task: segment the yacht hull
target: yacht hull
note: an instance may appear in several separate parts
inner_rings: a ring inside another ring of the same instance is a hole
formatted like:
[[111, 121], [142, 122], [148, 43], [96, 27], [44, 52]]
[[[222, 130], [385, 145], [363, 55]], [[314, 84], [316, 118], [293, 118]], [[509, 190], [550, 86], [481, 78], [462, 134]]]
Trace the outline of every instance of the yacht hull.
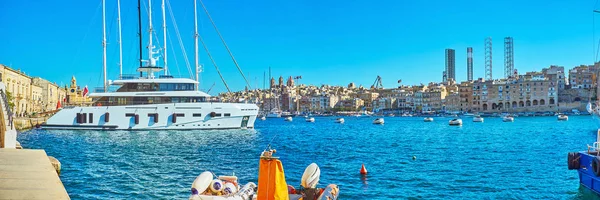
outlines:
[[217, 103], [203, 102], [201, 103], [181, 103], [159, 104], [115, 106], [78, 107], [64, 108], [51, 117], [41, 128], [46, 129], [96, 130], [190, 130], [233, 129], [253, 129], [259, 110], [255, 104], [232, 103]]

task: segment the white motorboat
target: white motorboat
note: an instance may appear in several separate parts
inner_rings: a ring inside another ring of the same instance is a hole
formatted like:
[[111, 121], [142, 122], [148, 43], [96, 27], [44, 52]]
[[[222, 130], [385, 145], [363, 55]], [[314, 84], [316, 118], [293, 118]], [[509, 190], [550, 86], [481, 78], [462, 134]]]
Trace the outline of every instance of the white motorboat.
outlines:
[[568, 120], [568, 116], [564, 114], [559, 114], [557, 117], [558, 120], [561, 121], [567, 121]]
[[473, 117], [472, 121], [475, 122], [484, 122], [484, 118], [478, 115], [477, 115]]
[[304, 120], [307, 122], [315, 122], [315, 118], [313, 117], [308, 117]]
[[449, 125], [454, 126], [461, 126], [462, 124], [462, 119], [456, 118], [454, 119], [453, 119], [449, 121]]
[[344, 123], [345, 122], [344, 118], [338, 118], [334, 121], [337, 123]]
[[[140, 64], [135, 75], [120, 75], [118, 80], [107, 80], [106, 73], [106, 61], [103, 65], [104, 76], [103, 87], [94, 91], [89, 95], [92, 99], [93, 103], [91, 107], [73, 106], [64, 107], [44, 123], [40, 128], [49, 129], [76, 129], [99, 130], [161, 130], [238, 129], [253, 128], [259, 111], [258, 105], [251, 103], [232, 103], [210, 102], [211, 95], [198, 90], [199, 81], [186, 78], [175, 78], [167, 73], [166, 67], [156, 65], [159, 57], [163, 57], [162, 48], [158, 48], [152, 45], [152, 34], [148, 34], [147, 60], [140, 59]], [[103, 59], [106, 60], [106, 46], [104, 45], [104, 52]], [[138, 44], [142, 47], [141, 36]], [[152, 10], [149, 3], [147, 11]], [[148, 20], [150, 28], [152, 20]], [[102, 39], [106, 43], [106, 38]]]
[[384, 119], [382, 118], [378, 118], [374, 120], [373, 123], [374, 124], [384, 124]]
[[513, 117], [509, 115], [505, 116], [502, 118], [503, 123], [504, 122], [514, 122], [514, 117]]
[[266, 117], [264, 116], [263, 115], [260, 119], [264, 121], [265, 119], [266, 121]]
[[280, 113], [282, 112], [276, 109], [274, 109], [270, 111], [266, 116], [266, 118], [280, 118], [282, 113]]
[[425, 117], [424, 120], [424, 122], [432, 122], [435, 120], [431, 117]]
[[286, 118], [285, 116], [284, 121], [291, 121], [289, 122], [293, 121], [293, 118], [290, 116], [287, 117]]

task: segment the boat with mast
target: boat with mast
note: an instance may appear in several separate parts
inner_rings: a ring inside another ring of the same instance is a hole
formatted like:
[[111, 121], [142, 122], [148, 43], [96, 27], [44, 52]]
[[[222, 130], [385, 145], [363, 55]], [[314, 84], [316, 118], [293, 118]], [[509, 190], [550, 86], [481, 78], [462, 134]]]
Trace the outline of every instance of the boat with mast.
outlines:
[[[138, 14], [140, 37], [140, 65], [137, 70], [139, 77], [122, 75], [122, 55], [120, 55], [120, 75], [118, 80], [107, 81], [106, 66], [106, 37], [105, 0], [102, 2], [103, 34], [103, 67], [104, 81], [102, 89], [90, 94], [94, 101], [94, 107], [64, 107], [40, 127], [47, 129], [80, 129], [103, 130], [168, 130], [175, 129], [179, 130], [214, 129], [240, 129], [253, 128], [259, 109], [256, 104], [210, 102], [211, 96], [199, 90], [198, 40], [196, 0], [194, 0], [195, 58], [196, 79], [182, 78], [175, 78], [168, 73], [166, 61], [166, 50], [163, 56], [164, 62], [164, 68], [157, 65], [158, 51], [152, 44], [153, 29], [152, 24], [152, 0], [148, 0], [148, 59], [142, 61], [141, 0], [138, 0]], [[163, 30], [166, 35], [165, 0], [162, 0]], [[121, 43], [120, 32], [120, 1], [118, 1], [119, 31], [119, 43]], [[109, 91], [109, 85], [119, 87], [114, 91]], [[155, 75], [163, 71], [164, 75]], [[208, 15], [206, 8], [202, 5]], [[166, 47], [166, 36], [164, 38]]]

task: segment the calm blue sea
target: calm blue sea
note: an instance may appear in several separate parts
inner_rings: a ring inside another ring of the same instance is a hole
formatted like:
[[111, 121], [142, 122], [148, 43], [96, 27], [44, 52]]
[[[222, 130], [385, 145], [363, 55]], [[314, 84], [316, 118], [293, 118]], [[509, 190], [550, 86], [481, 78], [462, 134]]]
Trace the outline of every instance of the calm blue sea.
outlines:
[[[191, 185], [196, 176], [205, 170], [210, 170], [219, 175], [228, 175], [234, 173], [244, 182], [257, 180], [258, 157], [270, 141], [283, 163], [288, 184], [298, 186], [305, 167], [315, 161], [321, 168], [321, 187], [331, 182], [340, 185], [341, 199], [579, 199], [599, 198], [595, 194], [579, 186], [577, 172], [567, 170], [567, 152], [583, 150], [596, 140], [596, 126], [590, 116], [571, 116], [569, 121], [559, 123], [555, 117], [519, 117], [512, 123], [501, 122], [501, 118], [486, 118], [484, 123], [473, 123], [470, 118], [463, 118], [465, 124], [461, 127], [448, 126], [448, 118], [435, 118], [435, 122], [426, 123], [420, 118], [386, 117], [384, 126], [371, 124], [372, 118], [346, 117], [346, 124], [336, 124], [333, 117], [316, 118], [316, 123], [307, 123], [301, 118], [295, 118], [293, 122], [284, 122], [282, 118], [256, 122], [256, 130], [214, 131], [118, 131], [114, 132], [92, 131], [56, 131], [32, 130], [19, 134], [18, 139], [26, 149], [45, 149], [48, 154], [59, 159], [62, 164], [61, 179], [72, 199], [185, 199], [189, 197]], [[365, 177], [359, 175], [360, 166], [364, 163], [370, 173]]]

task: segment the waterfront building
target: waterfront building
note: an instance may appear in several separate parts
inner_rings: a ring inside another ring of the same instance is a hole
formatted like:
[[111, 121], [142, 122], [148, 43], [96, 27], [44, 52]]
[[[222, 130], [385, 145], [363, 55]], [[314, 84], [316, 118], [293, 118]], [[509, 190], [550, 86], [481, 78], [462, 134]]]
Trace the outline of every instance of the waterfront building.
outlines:
[[455, 92], [447, 95], [444, 100], [444, 110], [448, 112], [457, 112], [462, 111], [461, 108], [461, 102], [460, 93], [456, 92]]
[[548, 80], [556, 83], [558, 87], [558, 90], [562, 90], [566, 88], [567, 84], [569, 83], [565, 74], [564, 67], [562, 66], [551, 65], [551, 66], [547, 68], [543, 68], [541, 72], [543, 73]]
[[360, 93], [359, 93], [358, 97], [363, 100], [363, 103], [366, 108], [366, 109], [370, 110], [374, 107], [372, 107], [372, 102], [379, 97], [379, 93], [376, 92], [364, 91]]
[[569, 84], [571, 88], [581, 88], [588, 89], [592, 88], [595, 83], [596, 79], [597, 67], [593, 65], [581, 65], [579, 66], [572, 68], [574, 69], [569, 70]]
[[474, 92], [475, 106], [474, 110], [482, 112], [530, 112], [557, 111], [558, 96], [558, 92], [556, 83], [549, 81], [541, 72], [529, 73], [525, 75], [519, 75], [518, 78], [476, 82], [473, 88]]
[[473, 86], [472, 88], [473, 81], [468, 81], [464, 82], [460, 82], [462, 83], [458, 86], [458, 91], [460, 99], [459, 103], [460, 105], [460, 111], [467, 112], [472, 112], [472, 108], [473, 94]]
[[17, 116], [23, 116], [32, 112], [31, 103], [31, 77], [27, 75], [19, 70], [15, 70], [3, 65], [0, 65], [0, 78], [6, 86], [7, 93], [9, 93], [13, 104], [14, 104], [13, 111]]
[[43, 97], [43, 88], [39, 86], [32, 84], [31, 85], [31, 102], [32, 108], [31, 112], [34, 113], [39, 113], [43, 111], [43, 104], [45, 103]]
[[427, 92], [426, 98], [424, 98], [424, 100], [423, 104], [426, 105], [426, 106], [424, 110], [429, 111], [439, 111], [443, 110], [443, 103], [448, 93], [447, 92], [446, 88], [447, 87], [442, 84], [433, 84], [428, 87], [429, 88]]
[[60, 100], [63, 104], [66, 97], [65, 89], [60, 87], [56, 84], [44, 79], [38, 77], [32, 78], [32, 84], [37, 86], [42, 89], [42, 93], [41, 93], [43, 101], [41, 107], [41, 112], [55, 111], [58, 103]]
[[64, 105], [89, 106], [92, 104], [92, 99], [86, 94], [84, 94], [84, 89], [80, 88], [77, 84], [76, 78], [73, 76], [71, 80], [71, 83], [68, 89], [67, 95], [66, 97], [66, 101], [64, 100], [67, 103]]

